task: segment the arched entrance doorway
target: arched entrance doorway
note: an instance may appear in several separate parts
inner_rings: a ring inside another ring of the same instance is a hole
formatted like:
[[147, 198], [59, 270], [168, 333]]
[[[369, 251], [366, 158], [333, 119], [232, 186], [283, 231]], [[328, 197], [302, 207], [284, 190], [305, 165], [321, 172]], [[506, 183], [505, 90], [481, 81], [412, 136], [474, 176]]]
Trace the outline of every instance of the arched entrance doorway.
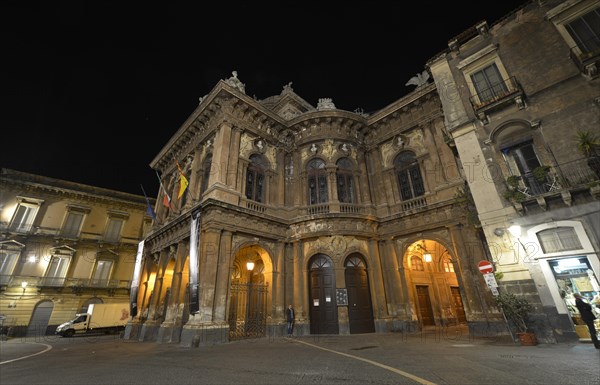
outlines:
[[310, 330], [311, 334], [338, 334], [339, 330], [336, 299], [335, 293], [336, 287], [335, 274], [332, 261], [327, 255], [321, 254], [317, 254], [311, 258], [309, 265], [310, 274], [309, 272], [309, 300]]
[[419, 323], [423, 326], [461, 324], [467, 321], [455, 267], [458, 266], [447, 248], [437, 241], [424, 239], [413, 243], [408, 247], [405, 255], [406, 269], [408, 273], [407, 279], [410, 284], [413, 309], [419, 319]]
[[264, 337], [266, 333], [268, 281], [265, 272], [265, 264], [261, 256], [265, 251], [257, 247], [248, 247], [241, 250], [236, 256], [232, 270], [228, 317], [229, 331], [229, 340]]
[[26, 336], [29, 337], [38, 336], [42, 336], [46, 335], [48, 325], [53, 309], [54, 305], [52, 301], [48, 300], [45, 300], [38, 303], [35, 307], [28, 327]]
[[351, 334], [362, 333], [370, 333], [375, 331], [373, 314], [369, 283], [366, 267], [364, 260], [360, 254], [355, 253], [347, 257], [345, 264], [345, 279], [348, 296], [348, 306], [349, 328]]

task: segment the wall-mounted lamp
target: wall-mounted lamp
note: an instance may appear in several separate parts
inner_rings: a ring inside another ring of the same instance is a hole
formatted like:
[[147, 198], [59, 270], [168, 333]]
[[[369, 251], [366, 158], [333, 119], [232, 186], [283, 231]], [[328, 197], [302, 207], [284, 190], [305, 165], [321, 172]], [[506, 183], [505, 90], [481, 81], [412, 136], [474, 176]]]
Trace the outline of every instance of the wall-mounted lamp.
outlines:
[[253, 270], [255, 265], [254, 262], [250, 261], [249, 260], [246, 264], [247, 269], [248, 271], [252, 271]]
[[521, 226], [517, 225], [513, 225], [509, 227], [508, 230], [511, 234], [513, 236], [517, 238], [519, 238], [521, 235]]
[[419, 245], [423, 252], [423, 257], [424, 261], [428, 263], [432, 262], [432, 255], [428, 251], [426, 248], [426, 243], [424, 239], [423, 238], [422, 245]]
[[34, 263], [38, 260], [37, 259], [35, 255], [30, 255], [28, 258], [28, 262], [33, 263]]
[[429, 263], [432, 262], [432, 255], [429, 253], [427, 252], [423, 254], [423, 255], [425, 262]]

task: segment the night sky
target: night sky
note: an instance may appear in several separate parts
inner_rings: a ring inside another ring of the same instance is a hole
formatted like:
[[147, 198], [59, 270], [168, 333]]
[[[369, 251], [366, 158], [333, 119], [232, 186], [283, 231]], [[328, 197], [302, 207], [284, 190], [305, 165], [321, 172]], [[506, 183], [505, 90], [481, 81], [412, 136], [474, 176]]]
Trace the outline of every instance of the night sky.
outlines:
[[149, 196], [156, 197], [159, 181], [149, 164], [198, 104], [198, 98], [207, 94], [219, 80], [229, 78], [234, 69], [246, 87], [246, 93], [259, 99], [279, 94], [290, 81], [295, 92], [316, 107], [319, 98], [332, 98], [337, 108], [350, 111], [360, 108], [366, 112], [378, 111], [413, 90], [415, 86], [404, 86], [410, 78], [423, 70], [427, 60], [447, 48], [447, 41], [482, 20], [493, 23], [526, 1], [453, 1], [441, 6], [426, 2], [415, 3], [422, 11], [410, 11], [405, 2], [341, 2], [334, 6], [330, 2], [274, 3], [245, 2], [169, 1], [163, 2], [83, 1], [0, 1], [0, 22], [2, 62], [0, 93], [2, 97], [0, 167], [142, 195], [141, 184]]

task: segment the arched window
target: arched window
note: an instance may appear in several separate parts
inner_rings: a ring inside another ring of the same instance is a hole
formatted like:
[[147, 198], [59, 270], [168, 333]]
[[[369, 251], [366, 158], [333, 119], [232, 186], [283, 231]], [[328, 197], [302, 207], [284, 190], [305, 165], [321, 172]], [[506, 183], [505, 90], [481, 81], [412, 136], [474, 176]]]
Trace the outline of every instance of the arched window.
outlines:
[[423, 195], [425, 191], [423, 181], [419, 167], [415, 154], [409, 151], [404, 151], [397, 156], [394, 161], [394, 165], [398, 180], [400, 192], [402, 200], [408, 200]]
[[445, 272], [455, 272], [453, 264], [451, 259], [448, 257], [443, 260], [443, 267]]
[[558, 227], [539, 231], [536, 235], [544, 253], [550, 253], [574, 250], [582, 249], [583, 248], [573, 227]]
[[347, 158], [340, 158], [337, 163], [337, 170], [336, 174], [337, 180], [337, 188], [338, 198], [339, 202], [344, 203], [354, 203], [354, 191], [352, 169], [353, 171], [353, 165], [351, 161]]
[[204, 162], [203, 163], [203, 173], [201, 189], [200, 193], [203, 194], [206, 190], [208, 186], [209, 177], [211, 172], [212, 156], [212, 154], [208, 154], [205, 158]]
[[415, 271], [424, 271], [424, 269], [423, 262], [420, 256], [414, 255], [411, 258], [411, 269]]
[[350, 268], [350, 267], [355, 268], [366, 268], [366, 266], [364, 262], [360, 257], [356, 255], [352, 255], [346, 260], [345, 267]]
[[313, 159], [307, 164], [308, 187], [308, 201], [310, 205], [328, 202], [328, 195], [327, 178], [324, 161], [320, 159]]
[[253, 200], [259, 202], [264, 202], [264, 194], [265, 170], [269, 167], [263, 156], [254, 153], [250, 158], [250, 163], [247, 169], [246, 176], [246, 188], [245, 195], [247, 199]]
[[331, 268], [333, 266], [330, 259], [325, 255], [321, 254], [319, 254], [314, 257], [310, 266], [310, 270], [311, 269]]

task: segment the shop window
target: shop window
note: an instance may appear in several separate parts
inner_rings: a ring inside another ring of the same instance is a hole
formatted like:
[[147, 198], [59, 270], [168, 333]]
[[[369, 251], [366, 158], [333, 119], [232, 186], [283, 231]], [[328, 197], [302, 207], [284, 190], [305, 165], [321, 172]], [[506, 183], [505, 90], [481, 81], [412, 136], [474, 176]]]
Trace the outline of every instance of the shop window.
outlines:
[[600, 292], [598, 280], [593, 271], [587, 257], [572, 257], [568, 258], [564, 258], [548, 261], [549, 265], [556, 280], [559, 290], [561, 296], [565, 302], [569, 312], [575, 323], [580, 323], [577, 319], [579, 315], [575, 305], [573, 294], [578, 293], [587, 298], [589, 302], [593, 302], [599, 296]]
[[550, 253], [581, 249], [583, 248], [573, 227], [558, 227], [540, 231], [536, 235], [543, 251], [546, 254]]
[[402, 152], [395, 158], [394, 163], [395, 170], [398, 180], [399, 187], [402, 200], [409, 200], [423, 195], [425, 191], [423, 181], [418, 163], [415, 154], [409, 151]]
[[423, 262], [420, 256], [413, 255], [411, 258], [411, 269], [415, 271], [424, 271], [424, 267]]
[[264, 202], [265, 179], [265, 172], [268, 167], [268, 165], [265, 159], [262, 155], [254, 154], [250, 158], [250, 162], [247, 169], [246, 176], [246, 189], [245, 194], [246, 198], [258, 202]]
[[8, 231], [22, 233], [27, 233], [30, 231], [39, 209], [44, 200], [33, 199], [31, 198], [17, 197], [18, 204], [11, 220]]
[[337, 183], [337, 190], [338, 198], [339, 202], [344, 203], [354, 203], [354, 195], [353, 172], [353, 165], [351, 161], [347, 158], [341, 158], [337, 163], [337, 169], [336, 173]]
[[328, 189], [327, 176], [325, 168], [325, 162], [320, 159], [313, 159], [308, 163], [307, 168], [308, 196], [308, 201], [310, 205], [324, 203], [328, 202]]

